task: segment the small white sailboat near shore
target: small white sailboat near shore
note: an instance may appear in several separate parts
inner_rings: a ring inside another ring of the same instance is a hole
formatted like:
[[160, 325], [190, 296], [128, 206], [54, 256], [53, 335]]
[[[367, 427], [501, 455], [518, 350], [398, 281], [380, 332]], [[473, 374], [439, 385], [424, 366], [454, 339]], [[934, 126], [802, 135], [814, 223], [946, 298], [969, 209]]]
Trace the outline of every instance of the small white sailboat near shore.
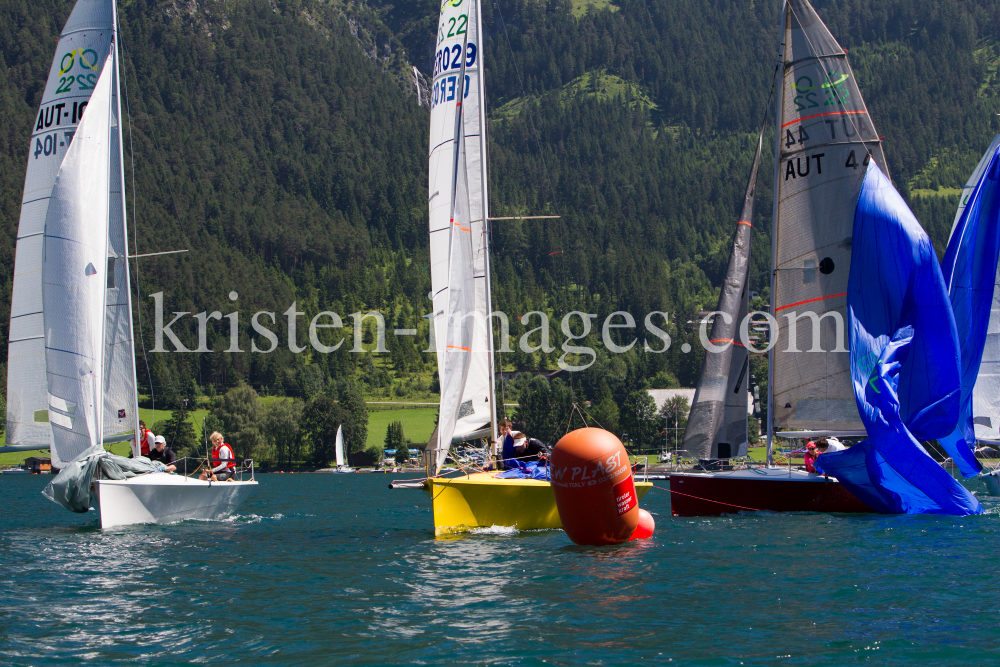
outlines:
[[[31, 140], [17, 239], [8, 356], [7, 451], [50, 449], [53, 467], [63, 470], [43, 494], [76, 513], [97, 508], [102, 528], [139, 523], [167, 523], [185, 519], [219, 519], [229, 515], [256, 486], [251, 468], [249, 481], [209, 482], [163, 472], [161, 467], [139, 456], [134, 438], [139, 429], [124, 190], [116, 10], [113, 0], [78, 0], [62, 32]], [[114, 456], [103, 450], [105, 444], [131, 440], [135, 460]]]
[[338, 427], [335, 444], [336, 462], [337, 467], [334, 472], [341, 473], [352, 473], [356, 471], [345, 464], [345, 453], [342, 425]]

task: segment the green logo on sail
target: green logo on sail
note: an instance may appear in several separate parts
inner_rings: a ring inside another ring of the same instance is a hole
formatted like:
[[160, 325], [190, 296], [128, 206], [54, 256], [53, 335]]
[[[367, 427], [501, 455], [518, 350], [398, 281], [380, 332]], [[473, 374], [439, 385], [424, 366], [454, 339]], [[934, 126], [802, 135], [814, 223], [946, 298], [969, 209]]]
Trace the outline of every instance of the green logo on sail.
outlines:
[[808, 109], [848, 104], [850, 94], [846, 84], [851, 74], [832, 71], [826, 74], [825, 80], [817, 86], [812, 77], [805, 75], [799, 77], [790, 85], [795, 93], [793, 100], [797, 111], [804, 111]]

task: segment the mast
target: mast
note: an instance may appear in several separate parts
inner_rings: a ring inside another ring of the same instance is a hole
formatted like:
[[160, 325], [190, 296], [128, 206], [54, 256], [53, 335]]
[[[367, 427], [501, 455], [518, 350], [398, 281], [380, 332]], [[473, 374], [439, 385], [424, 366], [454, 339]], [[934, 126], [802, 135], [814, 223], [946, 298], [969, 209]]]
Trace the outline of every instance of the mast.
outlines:
[[[478, 66], [480, 138], [480, 151], [481, 159], [483, 240], [482, 245], [485, 272], [486, 342], [488, 351], [490, 420], [490, 443], [494, 442], [498, 438], [495, 369], [495, 353], [492, 336], [492, 304], [490, 258], [490, 234], [489, 215], [487, 109], [485, 99], [485, 71], [484, 62]], [[475, 0], [476, 14], [476, 33], [480, 48], [484, 45], [481, 15], [481, 0]]]
[[[123, 118], [121, 100], [121, 76], [118, 19], [116, 3], [111, 2], [113, 31], [112, 47], [114, 56], [113, 115], [117, 122], [112, 129], [112, 153], [113, 167], [117, 169], [118, 175], [111, 187], [117, 187], [117, 194], [112, 190], [112, 197], [118, 199], [109, 216], [109, 249], [115, 254], [113, 272], [116, 277], [113, 286], [109, 284], [105, 325], [105, 432], [102, 438], [104, 442], [120, 441], [132, 435], [131, 447], [134, 456], [140, 456], [138, 398], [131, 291], [128, 224], [123, 151]], [[125, 410], [125, 418], [119, 418], [120, 410]]]
[[[769, 313], [773, 318], [776, 290], [777, 262], [777, 237], [779, 206], [779, 189], [781, 124], [784, 95], [783, 79], [786, 27], [789, 20], [788, 15], [787, 0], [782, 0], [781, 21], [778, 56], [778, 66], [775, 71], [776, 83], [774, 170], [772, 197], [772, 232], [771, 267], [769, 305]], [[767, 409], [766, 465], [773, 465], [773, 389], [774, 359], [773, 350], [778, 340], [770, 340], [771, 336], [777, 333], [769, 327], [768, 374]]]

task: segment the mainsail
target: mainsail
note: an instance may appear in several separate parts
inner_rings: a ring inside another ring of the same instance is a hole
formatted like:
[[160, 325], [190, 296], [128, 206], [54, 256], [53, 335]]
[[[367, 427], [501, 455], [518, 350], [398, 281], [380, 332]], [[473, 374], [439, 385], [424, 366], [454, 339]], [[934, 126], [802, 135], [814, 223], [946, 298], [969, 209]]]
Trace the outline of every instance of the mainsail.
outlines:
[[851, 383], [846, 324], [847, 283], [850, 272], [854, 208], [869, 163], [873, 160], [887, 174], [881, 145], [844, 52], [806, 0], [786, 0], [783, 16], [783, 50], [776, 132], [771, 301], [778, 328], [775, 347], [771, 350], [769, 381], [769, 433], [778, 428], [834, 434], [864, 433]]
[[50, 197], [64, 157], [71, 148], [74, 135], [88, 105], [114, 40], [114, 3], [108, 0], [79, 0], [70, 15], [60, 37], [30, 141], [28, 161], [16, 245], [8, 355], [6, 441], [8, 445], [35, 445], [48, 448], [52, 441], [48, 409], [49, 405], [46, 372], [45, 336], [42, 309], [42, 272], [43, 236]]
[[763, 137], [761, 132], [736, 230], [734, 242], [716, 310], [718, 314], [712, 324], [710, 344], [724, 349], [717, 352], [709, 350], [705, 356], [683, 442], [683, 448], [699, 459], [731, 458], [745, 453], [747, 444], [747, 420], [749, 369], [749, 354], [739, 335], [740, 328], [747, 315], [749, 299], [748, 277], [754, 201]]
[[486, 135], [479, 3], [445, 0], [441, 8], [432, 92], [429, 173], [429, 219], [433, 313], [432, 322], [441, 391], [441, 404], [435, 449], [435, 468], [441, 468], [453, 439], [495, 435], [495, 410], [491, 331], [487, 221], [488, 215], [486, 160]]
[[948, 287], [962, 348], [962, 394], [957, 428], [939, 441], [967, 478], [979, 474], [984, 468], [974, 455], [977, 438], [996, 439], [1000, 415], [1000, 303], [998, 265], [1000, 254], [1000, 134], [974, 171], [971, 187], [967, 184], [942, 264], [944, 278]]

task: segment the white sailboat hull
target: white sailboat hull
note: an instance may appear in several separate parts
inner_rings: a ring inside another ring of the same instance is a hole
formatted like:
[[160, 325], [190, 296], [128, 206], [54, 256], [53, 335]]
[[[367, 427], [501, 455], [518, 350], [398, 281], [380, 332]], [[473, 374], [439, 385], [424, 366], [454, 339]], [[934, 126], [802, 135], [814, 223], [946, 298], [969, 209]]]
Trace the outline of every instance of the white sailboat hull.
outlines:
[[166, 473], [152, 473], [125, 480], [98, 480], [94, 482], [96, 489], [95, 497], [102, 528], [148, 523], [167, 524], [189, 519], [220, 520], [229, 517], [257, 486], [257, 481], [209, 482]]

